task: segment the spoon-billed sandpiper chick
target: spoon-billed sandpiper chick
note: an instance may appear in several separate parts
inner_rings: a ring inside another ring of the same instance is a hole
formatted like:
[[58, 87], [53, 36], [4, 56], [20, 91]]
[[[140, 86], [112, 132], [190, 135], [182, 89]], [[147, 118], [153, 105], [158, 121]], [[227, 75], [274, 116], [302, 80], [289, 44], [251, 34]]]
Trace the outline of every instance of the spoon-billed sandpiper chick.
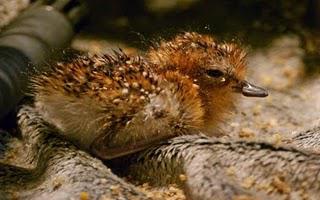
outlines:
[[91, 56], [80, 56], [69, 62], [57, 63], [50, 71], [34, 77], [32, 83], [36, 111], [42, 116], [44, 120], [56, 128], [61, 135], [72, 141], [80, 147], [91, 152], [102, 159], [110, 159], [138, 151], [167, 138], [185, 134], [192, 134], [201, 132], [210, 134], [210, 129], [216, 125], [230, 109], [235, 102], [237, 93], [241, 93], [245, 96], [264, 97], [268, 95], [266, 90], [251, 84], [244, 80], [246, 68], [246, 53], [238, 45], [231, 43], [219, 43], [208, 35], [187, 32], [177, 36], [170, 41], [163, 41], [153, 47], [143, 56], [128, 56], [121, 51], [113, 55]]

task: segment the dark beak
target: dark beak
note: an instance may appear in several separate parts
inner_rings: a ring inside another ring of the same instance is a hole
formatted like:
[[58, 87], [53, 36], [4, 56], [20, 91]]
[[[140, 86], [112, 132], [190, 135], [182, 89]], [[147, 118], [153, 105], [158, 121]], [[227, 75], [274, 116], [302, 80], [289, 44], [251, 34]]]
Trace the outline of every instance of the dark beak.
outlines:
[[242, 81], [239, 85], [240, 86], [235, 87], [235, 91], [238, 92], [242, 93], [244, 96], [251, 97], [264, 97], [268, 96], [268, 91], [265, 89], [254, 85], [246, 81]]

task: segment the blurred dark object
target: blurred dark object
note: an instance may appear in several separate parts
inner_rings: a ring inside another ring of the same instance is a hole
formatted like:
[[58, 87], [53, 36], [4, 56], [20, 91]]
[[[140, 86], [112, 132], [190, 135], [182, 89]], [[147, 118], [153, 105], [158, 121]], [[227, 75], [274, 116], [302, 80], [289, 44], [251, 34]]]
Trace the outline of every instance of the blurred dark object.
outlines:
[[222, 40], [235, 40], [244, 44], [249, 44], [253, 47], [265, 47], [271, 44], [274, 39], [284, 34], [289, 34], [298, 35], [302, 46], [306, 53], [306, 74], [313, 74], [320, 69], [315, 63], [320, 63], [319, 55], [320, 43], [319, 35], [320, 31], [320, 0], [229, 0], [225, 1], [211, 0], [109, 0], [111, 1], [89, 0], [88, 5], [93, 12], [89, 15], [89, 22], [83, 29], [82, 34], [91, 36], [93, 38], [102, 38], [108, 41], [120, 41], [128, 45], [141, 49], [146, 49], [154, 42], [154, 38], [170, 37], [178, 32], [185, 31], [195, 31], [201, 33], [213, 34], [218, 38]]
[[290, 1], [284, 0], [229, 0], [225, 1], [209, 0], [119, 0], [102, 1], [97, 0], [88, 1], [91, 12], [90, 19], [84, 32], [98, 36], [113, 38], [118, 39], [135, 46], [141, 47], [137, 40], [142, 39], [148, 40], [158, 35], [167, 37], [176, 34], [177, 31], [189, 31], [191, 30], [199, 32], [212, 33], [227, 39], [237, 37], [246, 39], [250, 39], [249, 43], [264, 46], [269, 42], [264, 42], [266, 37], [270, 37], [285, 33], [295, 33], [299, 32], [303, 29], [320, 28], [316, 25], [319, 5], [318, 0], [294, 0]]
[[74, 34], [74, 27], [80, 20], [82, 16], [86, 13], [86, 9], [84, 3], [78, 0], [57, 0], [53, 1], [36, 1], [1, 32], [0, 37], [0, 118], [4, 117], [21, 99], [26, 91], [28, 82], [27, 72], [34, 67], [36, 71], [40, 69], [41, 64], [51, 55], [57, 50], [64, 48], [69, 44]]

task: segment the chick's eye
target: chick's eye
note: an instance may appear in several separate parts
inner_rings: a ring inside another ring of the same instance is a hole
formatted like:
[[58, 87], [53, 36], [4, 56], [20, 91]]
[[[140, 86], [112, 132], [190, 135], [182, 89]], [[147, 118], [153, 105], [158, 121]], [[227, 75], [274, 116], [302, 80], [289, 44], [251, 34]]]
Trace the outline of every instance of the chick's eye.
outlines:
[[211, 77], [218, 78], [224, 75], [224, 73], [222, 71], [214, 69], [209, 69], [211, 70], [206, 70], [206, 74]]

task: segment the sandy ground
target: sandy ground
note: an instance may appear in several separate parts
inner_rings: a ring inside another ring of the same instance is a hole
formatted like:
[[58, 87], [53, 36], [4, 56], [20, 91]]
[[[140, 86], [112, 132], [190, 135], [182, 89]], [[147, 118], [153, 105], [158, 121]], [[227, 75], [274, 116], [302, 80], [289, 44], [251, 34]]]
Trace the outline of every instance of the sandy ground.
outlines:
[[30, 1], [28, 0], [0, 0], [0, 28], [10, 23], [17, 15], [20, 11], [24, 9], [28, 6]]
[[240, 105], [237, 109], [237, 113], [234, 120], [230, 122], [227, 129], [233, 134], [237, 134], [241, 137], [249, 137], [253, 136], [262, 137], [266, 136], [285, 137], [290, 137], [299, 129], [314, 124], [320, 117], [320, 92], [319, 77], [316, 76], [308, 77], [304, 75], [304, 71], [305, 67], [303, 61], [304, 51], [299, 47], [300, 43], [298, 37], [290, 36], [284, 36], [277, 39], [268, 47], [264, 49], [258, 49], [253, 51], [249, 58], [249, 79], [258, 84], [268, 88], [270, 95], [265, 99], [254, 99], [242, 98]]

